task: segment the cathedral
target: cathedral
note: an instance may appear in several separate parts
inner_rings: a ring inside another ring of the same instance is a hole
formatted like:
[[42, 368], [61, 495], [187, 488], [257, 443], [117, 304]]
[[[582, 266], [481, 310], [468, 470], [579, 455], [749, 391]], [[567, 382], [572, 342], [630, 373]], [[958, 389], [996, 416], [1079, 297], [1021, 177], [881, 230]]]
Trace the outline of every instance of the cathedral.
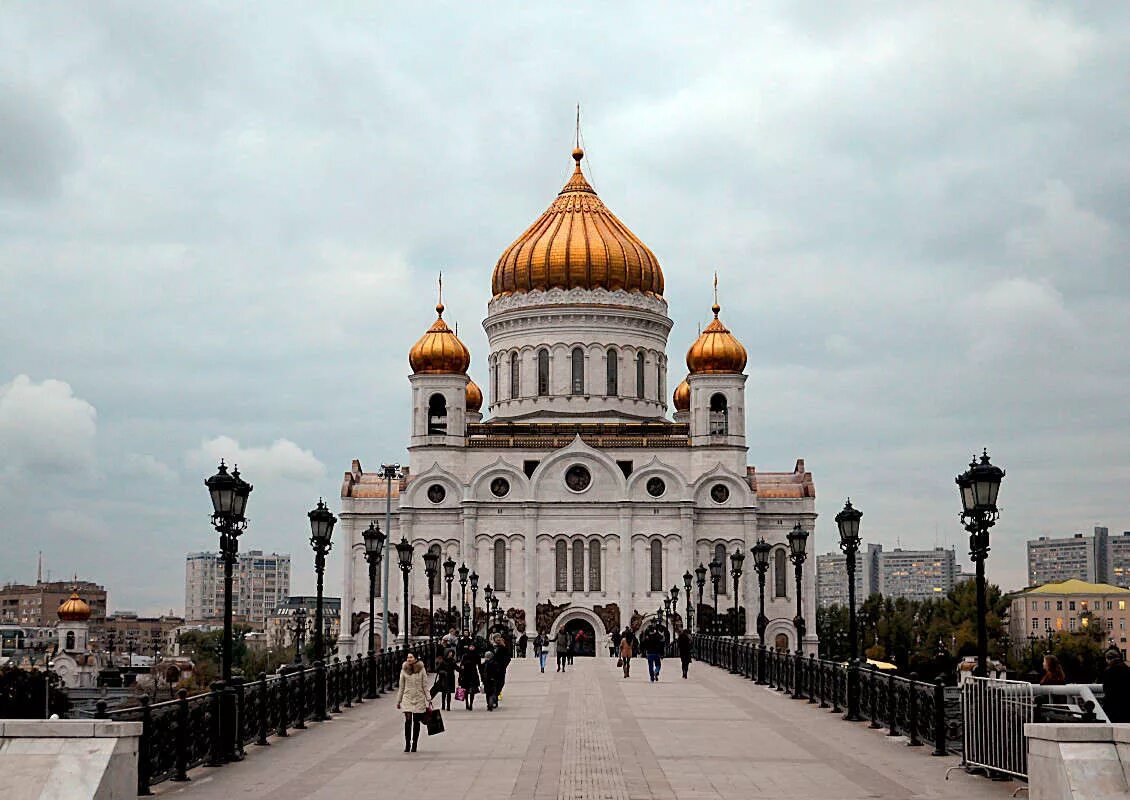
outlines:
[[[786, 536], [796, 523], [814, 533], [815, 486], [801, 459], [790, 472], [763, 472], [747, 464], [746, 349], [726, 327], [716, 298], [711, 321], [686, 352], [687, 376], [670, 375], [666, 341], [672, 328], [660, 265], [654, 253], [605, 206], [583, 174], [583, 150], [576, 148], [572, 174], [551, 204], [500, 256], [494, 268], [485, 322], [489, 403], [468, 373], [472, 354], [445, 321], [442, 301], [436, 307], [436, 320], [409, 351], [411, 424], [409, 465], [391, 486], [391, 544], [407, 538], [416, 556], [409, 578], [410, 630], [427, 636], [429, 599], [441, 629], [448, 596], [442, 569], [429, 586], [421, 558], [429, 550], [479, 575], [478, 606], [489, 583], [507, 625], [516, 632], [580, 630], [600, 644], [612, 630], [648, 623], [677, 586], [674, 625], [681, 626], [687, 610], [684, 575], [718, 558], [725, 564], [718, 597], [719, 614], [734, 607], [729, 553], [749, 550], [761, 537], [772, 546], [766, 582], [767, 645], [797, 650], [795, 581]], [[368, 569], [363, 554], [362, 532], [372, 521], [385, 528], [386, 479], [354, 461], [342, 484], [340, 525], [345, 565], [342, 654], [364, 652], [368, 634]], [[802, 578], [806, 652], [815, 652], [815, 536], [809, 537]], [[739, 620], [747, 635], [756, 636], [758, 584], [752, 558], [746, 558], [739, 586]], [[391, 548], [388, 583], [390, 627], [398, 631], [404, 604], [395, 548]], [[713, 610], [713, 592], [707, 577], [702, 614]], [[451, 599], [458, 614], [463, 594], [456, 578]], [[673, 382], [673, 414], [668, 418], [668, 387]], [[698, 605], [697, 580], [691, 602]]]

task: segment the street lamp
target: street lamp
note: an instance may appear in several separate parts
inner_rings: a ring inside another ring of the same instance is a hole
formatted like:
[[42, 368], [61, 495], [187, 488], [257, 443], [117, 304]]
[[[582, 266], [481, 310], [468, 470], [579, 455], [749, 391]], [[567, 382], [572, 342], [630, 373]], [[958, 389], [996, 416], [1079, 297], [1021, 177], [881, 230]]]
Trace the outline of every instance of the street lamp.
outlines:
[[369, 592], [368, 590], [369, 610], [368, 651], [368, 682], [367, 698], [372, 699], [377, 697], [375, 630], [375, 601], [377, 574], [378, 567], [382, 560], [384, 544], [386, 538], [375, 521], [371, 521], [369, 526], [363, 533], [364, 553], [368, 566]]
[[963, 508], [960, 518], [970, 537], [970, 555], [976, 566], [977, 634], [977, 665], [975, 674], [979, 677], [987, 677], [987, 660], [986, 593], [984, 564], [989, 552], [989, 531], [998, 519], [997, 497], [1005, 471], [991, 463], [986, 449], [978, 462], [975, 456], [971, 461], [968, 470], [956, 477]]
[[234, 759], [235, 731], [235, 696], [232, 687], [232, 575], [238, 552], [238, 538], [248, 524], [245, 515], [246, 505], [253, 486], [241, 479], [237, 465], [230, 475], [222, 459], [216, 474], [205, 481], [213, 506], [212, 525], [220, 535], [220, 553], [224, 568], [224, 618], [222, 648], [222, 676], [224, 704], [220, 715], [221, 723], [221, 745], [219, 755], [220, 761], [230, 761]]
[[712, 625], [716, 634], [718, 626], [717, 620], [718, 614], [718, 603], [719, 587], [724, 566], [716, 557], [709, 563], [709, 567], [713, 594], [713, 612]]
[[[794, 565], [797, 606], [797, 611], [794, 624], [798, 638], [796, 656], [796, 667], [799, 675], [800, 664], [803, 657], [803, 641], [806, 627], [803, 615], [802, 596], [802, 582], [803, 564], [806, 559], [805, 547], [809, 533], [802, 528], [798, 521], [787, 536], [790, 552], [789, 557]], [[799, 679], [794, 679], [794, 699], [803, 699]]]
[[850, 721], [860, 721], [858, 689], [858, 642], [855, 583], [856, 558], [861, 542], [859, 527], [863, 513], [852, 505], [849, 497], [843, 509], [835, 517], [840, 539], [839, 545], [846, 558], [846, 568], [848, 580], [849, 616], [849, 641], [850, 655], [848, 667], [849, 676], [847, 688], [847, 712], [844, 718]]
[[469, 569], [464, 562], [458, 569], [459, 581], [461, 588], [460, 632], [465, 634], [467, 627], [466, 621], [467, 613], [467, 597], [466, 595]]
[[382, 586], [386, 589], [382, 594], [382, 630], [381, 637], [382, 647], [387, 647], [389, 642], [388, 631], [390, 582], [389, 578], [390, 560], [388, 551], [391, 545], [392, 530], [391, 519], [392, 482], [401, 480], [403, 476], [399, 464], [382, 464], [377, 474], [385, 479], [386, 483], [385, 526], [386, 535], [383, 554]]
[[694, 571], [696, 576], [696, 580], [698, 592], [698, 603], [696, 609], [696, 627], [701, 634], [702, 630], [701, 620], [698, 617], [703, 602], [703, 598], [705, 582], [705, 577], [708, 569], [700, 562], [698, 566]]
[[[434, 595], [433, 590], [434, 582], [438, 574], [439, 569], [440, 553], [428, 551], [423, 556], [427, 581], [429, 609], [429, 650], [431, 651], [434, 641]], [[432, 666], [434, 671], [434, 662]]]
[[477, 572], [472, 571], [469, 578], [472, 595], [472, 602], [470, 608], [470, 629], [472, 638], [476, 636], [477, 626], [475, 618], [477, 611], [477, 598], [479, 577]]
[[683, 580], [686, 602], [686, 618], [685, 625], [689, 631], [693, 632], [692, 625], [692, 589], [693, 575], [689, 570], [683, 574]]
[[399, 565], [402, 572], [404, 604], [404, 616], [402, 624], [404, 635], [404, 646], [406, 650], [410, 647], [410, 627], [409, 622], [410, 606], [408, 577], [412, 567], [413, 548], [404, 536], [396, 546]]
[[672, 632], [674, 635], [674, 616], [678, 611], [678, 599], [680, 592], [678, 586], [674, 585], [669, 589], [670, 601], [670, 609], [672, 616]]
[[444, 576], [447, 593], [447, 599], [444, 623], [445, 628], [451, 628], [452, 600], [452, 585], [454, 578], [456, 567], [456, 563], [450, 556], [443, 562]]
[[500, 601], [497, 592], [490, 600], [491, 615], [492, 625], [496, 627], [501, 627], [502, 623], [501, 615], [499, 611]]
[[489, 640], [490, 629], [493, 623], [491, 611], [492, 609], [493, 589], [488, 583], [484, 590], [484, 607], [486, 614], [486, 620], [485, 625]]
[[310, 542], [315, 554], [316, 588], [315, 625], [315, 657], [316, 703], [314, 717], [315, 721], [323, 721], [328, 719], [325, 709], [326, 699], [324, 662], [325, 657], [324, 646], [323, 587], [326, 554], [331, 548], [331, 538], [333, 529], [337, 519], [320, 498], [316, 507], [308, 513], [311, 529], [311, 537]]
[[295, 647], [295, 664], [301, 664], [302, 656], [302, 651], [305, 645], [305, 635], [307, 628], [307, 609], [304, 602], [294, 612], [294, 621], [290, 629], [294, 635]]
[[743, 570], [745, 555], [740, 549], [736, 548], [730, 557], [731, 567], [730, 573], [733, 581], [733, 613], [732, 628], [733, 646], [731, 672], [738, 673], [737, 664], [737, 645], [739, 633], [738, 615], [739, 611], [739, 585]]

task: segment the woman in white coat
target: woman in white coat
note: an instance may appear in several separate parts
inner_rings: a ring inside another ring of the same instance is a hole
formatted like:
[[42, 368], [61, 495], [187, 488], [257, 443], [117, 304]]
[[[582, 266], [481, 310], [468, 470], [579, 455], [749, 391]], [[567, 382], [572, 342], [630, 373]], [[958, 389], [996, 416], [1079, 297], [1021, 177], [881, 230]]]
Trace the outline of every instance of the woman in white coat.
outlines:
[[416, 752], [421, 723], [425, 714], [431, 706], [427, 685], [427, 674], [423, 664], [413, 653], [408, 653], [400, 674], [396, 708], [404, 712], [405, 724], [405, 752]]

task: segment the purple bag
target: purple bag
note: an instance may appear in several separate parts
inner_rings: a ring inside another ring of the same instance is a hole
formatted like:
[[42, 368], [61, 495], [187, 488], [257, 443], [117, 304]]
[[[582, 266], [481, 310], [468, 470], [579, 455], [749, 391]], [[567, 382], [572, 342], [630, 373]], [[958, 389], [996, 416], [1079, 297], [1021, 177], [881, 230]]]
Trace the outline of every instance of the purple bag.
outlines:
[[466, 697], [466, 691], [464, 687], [458, 687], [455, 692], [455, 701], [464, 701]]

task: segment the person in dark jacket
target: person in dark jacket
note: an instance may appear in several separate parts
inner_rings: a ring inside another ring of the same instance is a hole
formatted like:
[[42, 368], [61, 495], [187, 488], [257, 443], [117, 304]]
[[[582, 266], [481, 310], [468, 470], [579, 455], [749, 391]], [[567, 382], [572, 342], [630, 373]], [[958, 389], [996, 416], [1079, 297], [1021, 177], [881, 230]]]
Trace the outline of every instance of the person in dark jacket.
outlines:
[[626, 626], [621, 635], [622, 640], [626, 639], [633, 652], [633, 655], [638, 655], [638, 640], [630, 626]]
[[692, 647], [692, 640], [686, 628], [683, 628], [677, 638], [677, 651], [680, 659], [682, 671], [682, 677], [687, 680], [689, 667], [692, 657], [691, 653]]
[[665, 643], [665, 639], [659, 628], [653, 625], [649, 627], [641, 642], [647, 660], [649, 672], [649, 678], [651, 682], [658, 682]]
[[1102, 675], [1104, 695], [1101, 705], [1111, 723], [1130, 723], [1130, 669], [1118, 648], [1112, 647], [1105, 652], [1106, 668]]
[[505, 684], [507, 671], [512, 658], [512, 646], [507, 636], [503, 634], [497, 634], [493, 654], [499, 670], [497, 690], [494, 705], [497, 706], [498, 698], [501, 694]]
[[555, 646], [558, 672], [564, 672], [568, 661], [570, 649], [572, 645], [572, 638], [568, 632], [562, 627], [557, 633], [555, 641]]
[[441, 694], [441, 710], [451, 710], [451, 696], [455, 689], [455, 657], [454, 650], [448, 650], [443, 654], [438, 655], [434, 666], [435, 676], [435, 681], [431, 689], [431, 695], [433, 699], [437, 694]]
[[527, 657], [528, 638], [526, 633], [524, 631], [517, 641], [518, 657], [523, 658]]
[[458, 686], [466, 692], [465, 705], [467, 710], [473, 710], [474, 697], [480, 690], [480, 657], [477, 648], [470, 644], [456, 668], [459, 674]]
[[487, 652], [484, 656], [481, 670], [483, 689], [486, 699], [488, 711], [492, 711], [498, 706], [498, 695], [500, 691], [502, 671], [500, 660], [494, 652]]
[[533, 641], [533, 650], [534, 656], [538, 659], [541, 673], [544, 673], [549, 650], [550, 643], [548, 638], [544, 631], [539, 631]]

